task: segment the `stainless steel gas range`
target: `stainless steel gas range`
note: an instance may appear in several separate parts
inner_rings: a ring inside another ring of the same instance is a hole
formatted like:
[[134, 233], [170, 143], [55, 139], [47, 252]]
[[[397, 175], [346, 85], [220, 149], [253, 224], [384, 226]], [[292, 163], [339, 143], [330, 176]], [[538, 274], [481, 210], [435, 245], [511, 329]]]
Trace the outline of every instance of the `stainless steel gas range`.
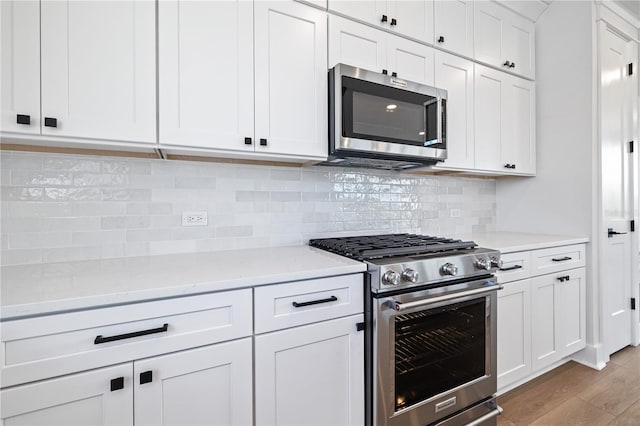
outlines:
[[365, 262], [368, 266], [365, 285], [365, 358], [366, 380], [365, 387], [367, 424], [379, 426], [470, 425], [492, 425], [501, 411], [495, 401], [496, 381], [496, 306], [498, 285], [492, 275], [501, 263], [499, 251], [477, 247], [474, 242], [409, 234], [388, 234], [384, 235], [319, 239], [311, 240], [309, 245]]

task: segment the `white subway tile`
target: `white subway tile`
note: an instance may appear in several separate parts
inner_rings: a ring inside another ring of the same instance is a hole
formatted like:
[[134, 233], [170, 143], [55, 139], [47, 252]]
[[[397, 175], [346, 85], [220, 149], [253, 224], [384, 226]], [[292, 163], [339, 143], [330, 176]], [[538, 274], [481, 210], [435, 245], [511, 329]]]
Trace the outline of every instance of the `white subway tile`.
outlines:
[[142, 228], [150, 228], [151, 218], [150, 216], [106, 216], [100, 218], [100, 227], [103, 229], [119, 229]]
[[21, 249], [3, 250], [0, 254], [0, 264], [4, 266], [5, 265], [32, 264], [39, 263], [43, 262], [43, 250], [39, 248], [37, 249]]
[[126, 235], [124, 230], [103, 230], [99, 231], [90, 231], [72, 232], [72, 244], [76, 246], [99, 246], [109, 244], [123, 243], [126, 241], [125, 236]]
[[11, 185], [16, 186], [45, 186], [43, 185], [52, 186], [68, 186], [72, 184], [72, 174], [67, 172], [49, 171], [28, 171], [22, 170], [12, 170], [11, 175]]
[[44, 169], [47, 170], [76, 172], [74, 171], [83, 172], [87, 172], [100, 173], [100, 161], [94, 160], [89, 160], [82, 157], [52, 157], [44, 160]]
[[126, 242], [138, 242], [142, 241], [147, 242], [155, 241], [172, 240], [172, 231], [169, 229], [150, 229], [146, 230], [126, 230]]
[[79, 247], [53, 248], [43, 249], [43, 260], [45, 263], [54, 262], [63, 262], [85, 260], [99, 259], [101, 252], [100, 247], [96, 246], [92, 247]]
[[42, 219], [42, 229], [45, 231], [77, 231], [98, 230], [100, 227], [100, 217], [90, 216], [88, 217], [48, 217]]
[[175, 240], [173, 241], [161, 241], [151, 242], [149, 246], [149, 254], [154, 255], [168, 254], [177, 253], [186, 253], [195, 252], [197, 249], [196, 241], [188, 240]]

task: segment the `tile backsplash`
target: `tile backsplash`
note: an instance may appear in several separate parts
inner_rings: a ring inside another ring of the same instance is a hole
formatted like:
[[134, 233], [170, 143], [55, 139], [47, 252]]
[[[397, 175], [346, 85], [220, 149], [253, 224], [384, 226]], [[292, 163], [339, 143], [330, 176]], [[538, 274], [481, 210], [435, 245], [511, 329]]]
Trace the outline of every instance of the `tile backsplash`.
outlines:
[[[495, 230], [496, 204], [495, 179], [403, 174], [382, 171], [311, 166], [302, 168], [256, 165], [0, 151], [1, 190], [1, 261], [2, 265], [78, 260], [242, 248], [305, 244], [309, 238], [372, 233], [409, 232], [448, 236]], [[182, 227], [181, 222], [182, 212], [207, 211], [208, 226]]]

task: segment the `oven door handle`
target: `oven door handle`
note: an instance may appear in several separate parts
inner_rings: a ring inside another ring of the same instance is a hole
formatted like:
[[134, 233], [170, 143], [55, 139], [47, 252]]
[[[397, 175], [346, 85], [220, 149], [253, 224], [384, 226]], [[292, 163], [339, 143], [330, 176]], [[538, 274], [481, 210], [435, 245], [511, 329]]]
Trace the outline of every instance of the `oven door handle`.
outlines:
[[393, 300], [389, 302], [390, 307], [399, 312], [409, 309], [422, 306], [463, 297], [477, 295], [503, 289], [503, 285], [491, 285], [493, 286], [459, 292], [442, 296], [418, 300], [416, 301], [403, 303]]
[[503, 410], [500, 406], [496, 406], [496, 408], [490, 412], [482, 416], [467, 424], [466, 426], [477, 426], [482, 424], [486, 421], [501, 414], [502, 414]]

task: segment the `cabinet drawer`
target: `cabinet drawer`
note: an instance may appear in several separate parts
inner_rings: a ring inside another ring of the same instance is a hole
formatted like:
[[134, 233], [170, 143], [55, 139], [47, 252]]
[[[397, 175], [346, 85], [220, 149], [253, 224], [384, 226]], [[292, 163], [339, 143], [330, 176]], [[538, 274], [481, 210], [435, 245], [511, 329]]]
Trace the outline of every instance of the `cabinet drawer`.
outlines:
[[251, 289], [241, 290], [139, 303], [3, 322], [0, 350], [2, 381], [3, 387], [155, 355], [252, 335], [252, 309]]
[[525, 251], [523, 252], [509, 253], [501, 255], [502, 265], [496, 273], [499, 283], [504, 283], [529, 278], [531, 275], [531, 251]]
[[569, 269], [581, 267], [585, 266], [585, 244], [578, 244], [577, 245], [565, 246], [532, 251], [532, 275], [534, 276], [556, 272]]
[[299, 282], [259, 287], [255, 289], [255, 330], [256, 334], [354, 314], [363, 312], [363, 274], [350, 275], [318, 279]]

